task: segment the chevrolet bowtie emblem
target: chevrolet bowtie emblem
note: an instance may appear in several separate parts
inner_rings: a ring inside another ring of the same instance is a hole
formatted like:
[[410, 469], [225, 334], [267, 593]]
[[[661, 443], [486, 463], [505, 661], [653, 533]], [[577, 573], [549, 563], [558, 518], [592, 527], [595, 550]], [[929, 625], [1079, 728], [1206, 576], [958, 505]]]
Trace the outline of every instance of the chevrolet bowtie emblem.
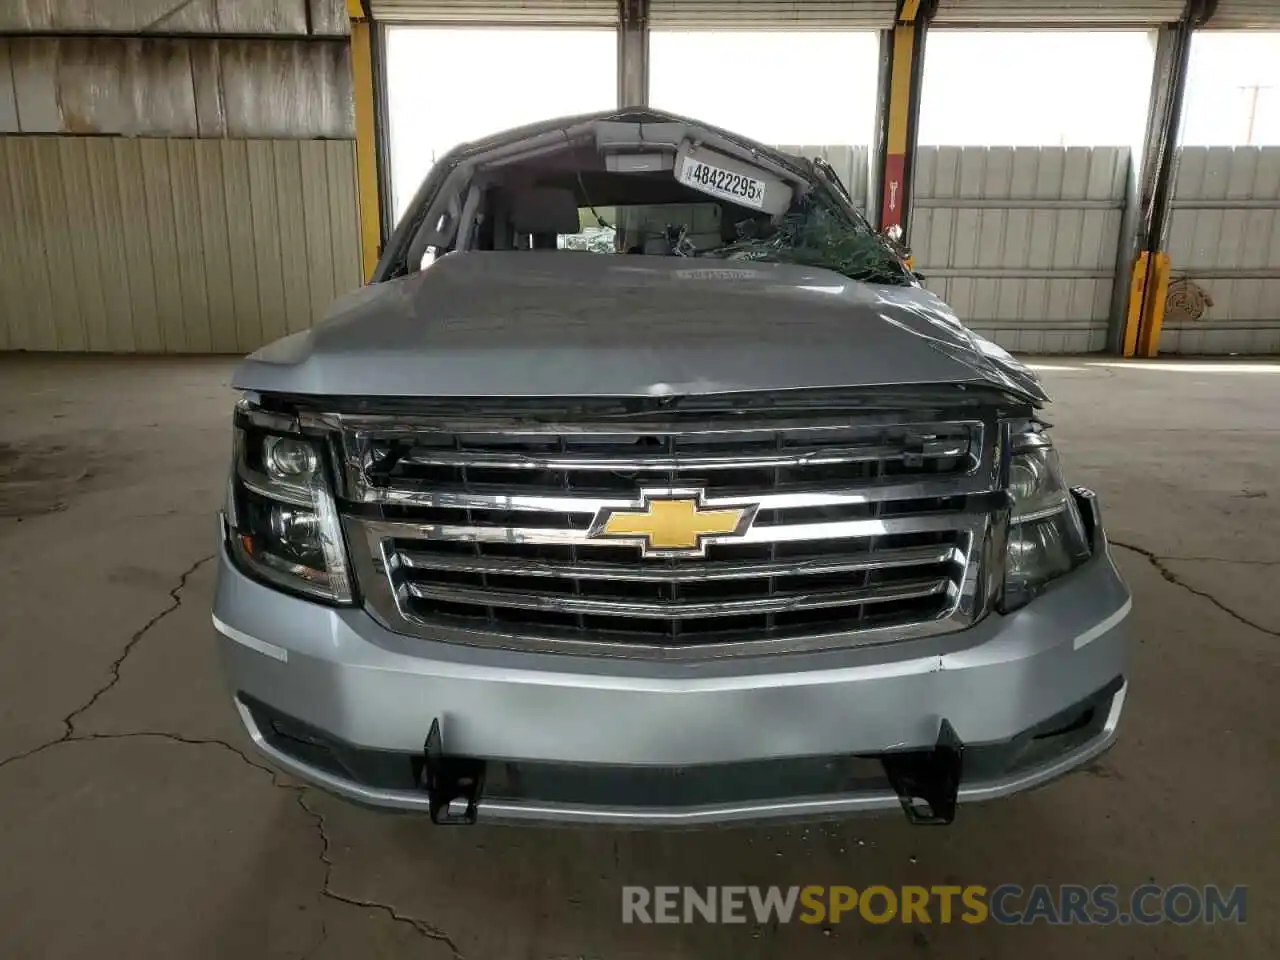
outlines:
[[740, 537], [747, 532], [758, 509], [758, 504], [725, 503], [707, 500], [701, 490], [665, 490], [661, 491], [643, 491], [639, 504], [603, 507], [597, 514], [587, 535], [592, 538], [634, 543], [641, 547], [643, 557], [696, 557], [704, 555], [707, 544], [723, 538]]

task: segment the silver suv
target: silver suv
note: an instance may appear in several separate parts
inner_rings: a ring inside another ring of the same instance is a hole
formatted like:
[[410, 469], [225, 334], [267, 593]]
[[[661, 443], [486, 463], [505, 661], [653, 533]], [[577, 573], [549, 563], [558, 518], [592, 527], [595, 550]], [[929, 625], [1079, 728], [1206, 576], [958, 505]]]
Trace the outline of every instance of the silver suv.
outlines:
[[951, 822], [958, 804], [1009, 795], [1083, 764], [1111, 745], [1125, 697], [1127, 590], [1110, 559], [1094, 494], [1065, 484], [1039, 409], [1047, 399], [1034, 375], [999, 348], [968, 331], [856, 211], [832, 169], [686, 118], [639, 109], [551, 121], [459, 147], [434, 167], [387, 245], [372, 283], [339, 301], [320, 325], [267, 346], [242, 363], [213, 622], [235, 704], [254, 741], [278, 766], [358, 803], [426, 812], [440, 824], [492, 819], [628, 824], [682, 824], [835, 815], [901, 807], [913, 822]]

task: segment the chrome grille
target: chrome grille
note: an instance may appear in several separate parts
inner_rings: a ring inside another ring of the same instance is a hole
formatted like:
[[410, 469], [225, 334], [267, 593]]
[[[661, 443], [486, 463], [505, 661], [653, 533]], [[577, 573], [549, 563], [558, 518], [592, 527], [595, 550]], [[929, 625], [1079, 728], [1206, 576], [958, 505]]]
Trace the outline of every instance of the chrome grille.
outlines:
[[[981, 591], [977, 556], [1004, 495], [994, 493], [996, 425], [993, 413], [917, 410], [872, 413], [745, 415], [731, 411], [693, 422], [686, 418], [541, 420], [467, 418], [464, 422], [402, 416], [338, 416], [342, 434], [344, 520], [367, 605], [393, 629], [434, 638], [502, 646], [620, 654], [705, 655], [876, 642], [957, 628], [972, 618]], [[744, 534], [712, 540], [698, 558], [643, 556], [640, 547], [593, 538], [592, 522], [604, 508], [637, 508], [648, 497], [696, 489], [711, 501], [759, 504], [754, 520]]]

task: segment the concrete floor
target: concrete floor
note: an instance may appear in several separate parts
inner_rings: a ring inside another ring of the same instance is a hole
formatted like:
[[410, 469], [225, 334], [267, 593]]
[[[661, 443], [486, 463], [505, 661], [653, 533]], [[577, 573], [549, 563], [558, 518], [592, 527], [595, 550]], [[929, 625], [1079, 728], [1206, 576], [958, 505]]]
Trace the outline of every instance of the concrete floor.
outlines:
[[[1276, 957], [1280, 952], [1278, 840], [1280, 569], [1280, 364], [1136, 366], [1054, 358], [1043, 372], [1058, 402], [1050, 414], [1071, 478], [1099, 490], [1120, 565], [1135, 594], [1133, 688], [1118, 747], [1086, 771], [1010, 802], [965, 809], [951, 829], [911, 829], [897, 816], [807, 827], [639, 833], [486, 827], [440, 831], [421, 819], [367, 813], [274, 774], [249, 750], [217, 675], [209, 621], [215, 524], [228, 450], [228, 361], [0, 358], [0, 943], [0, 957], [558, 958], [873, 957]], [[1108, 883], [1126, 888], [1145, 882], [1251, 886], [1245, 926], [1020, 928], [843, 924], [838, 927], [624, 927], [619, 920], [621, 884]]]

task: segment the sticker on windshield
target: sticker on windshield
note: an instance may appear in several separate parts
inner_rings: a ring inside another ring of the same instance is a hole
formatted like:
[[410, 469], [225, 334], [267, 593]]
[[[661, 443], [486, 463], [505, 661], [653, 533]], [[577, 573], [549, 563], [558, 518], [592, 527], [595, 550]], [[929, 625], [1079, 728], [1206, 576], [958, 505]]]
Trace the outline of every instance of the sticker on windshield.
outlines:
[[766, 185], [763, 181], [691, 158], [686, 157], [680, 172], [679, 181], [695, 189], [710, 195], [728, 199], [736, 203], [756, 208], [763, 208]]

